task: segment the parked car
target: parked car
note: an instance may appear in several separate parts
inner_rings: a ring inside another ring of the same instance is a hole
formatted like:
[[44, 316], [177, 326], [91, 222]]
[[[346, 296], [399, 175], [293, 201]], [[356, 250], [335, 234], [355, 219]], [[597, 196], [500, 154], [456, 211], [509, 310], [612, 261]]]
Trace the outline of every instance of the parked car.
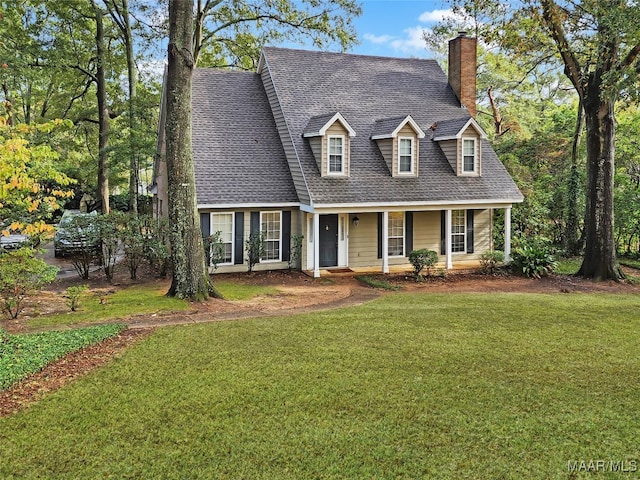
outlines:
[[60, 257], [70, 255], [86, 250], [98, 250], [100, 245], [100, 241], [95, 222], [95, 218], [98, 212], [83, 213], [78, 210], [65, 210], [60, 220], [54, 236], [54, 257]]
[[0, 247], [4, 250], [11, 250], [18, 249], [22, 247], [33, 245], [32, 240], [28, 235], [18, 234], [11, 234], [9, 235], [0, 235]]

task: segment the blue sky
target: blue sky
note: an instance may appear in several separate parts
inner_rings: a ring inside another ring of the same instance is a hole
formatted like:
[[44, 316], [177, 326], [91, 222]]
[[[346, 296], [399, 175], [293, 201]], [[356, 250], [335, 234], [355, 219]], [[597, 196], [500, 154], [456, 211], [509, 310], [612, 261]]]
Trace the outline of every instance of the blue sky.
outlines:
[[450, 12], [446, 3], [441, 0], [361, 0], [363, 14], [354, 21], [357, 30], [360, 43], [352, 49], [352, 53], [398, 57], [410, 57], [429, 58], [434, 56], [427, 51], [422, 36], [422, 31], [432, 26]]

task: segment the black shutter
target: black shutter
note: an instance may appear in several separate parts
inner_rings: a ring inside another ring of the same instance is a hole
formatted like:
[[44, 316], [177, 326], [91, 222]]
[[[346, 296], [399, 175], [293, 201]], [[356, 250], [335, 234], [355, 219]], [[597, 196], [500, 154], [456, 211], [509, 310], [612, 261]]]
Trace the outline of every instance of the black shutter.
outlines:
[[282, 261], [290, 261], [291, 232], [291, 211], [283, 211], [282, 214]]
[[407, 211], [405, 214], [405, 257], [408, 257], [413, 249], [413, 212]]
[[235, 224], [234, 255], [234, 264], [242, 264], [244, 260], [244, 213], [240, 211], [235, 213]]
[[378, 216], [378, 221], [377, 219], [378, 227], [378, 250], [377, 254], [378, 256], [377, 258], [381, 259], [382, 257], [382, 247], [383, 239], [382, 235], [383, 235], [382, 229], [383, 225], [383, 213], [379, 211]]
[[474, 210], [470, 209], [466, 211], [467, 217], [467, 221], [466, 244], [466, 249], [467, 253], [474, 253]]
[[260, 233], [260, 212], [259, 212], [253, 211], [255, 212], [250, 212], [250, 235]]
[[[210, 228], [210, 217], [211, 219], [210, 213], [200, 213], [200, 223], [201, 231], [203, 239], [211, 235]], [[205, 257], [206, 265], [209, 266], [211, 261], [210, 256], [210, 252], [205, 252]]]
[[446, 211], [442, 209], [441, 214], [441, 246], [440, 250], [441, 255], [445, 255], [446, 253]]

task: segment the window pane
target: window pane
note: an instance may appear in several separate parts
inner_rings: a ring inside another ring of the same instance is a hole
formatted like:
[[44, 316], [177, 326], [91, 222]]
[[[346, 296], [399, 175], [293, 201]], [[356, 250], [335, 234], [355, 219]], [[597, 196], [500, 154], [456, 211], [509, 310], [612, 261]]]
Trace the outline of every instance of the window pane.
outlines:
[[463, 140], [463, 171], [468, 172], [475, 172], [475, 140]]
[[400, 139], [399, 146], [399, 172], [404, 173], [411, 172], [412, 170], [413, 157], [412, 144], [412, 139]]
[[261, 230], [264, 241], [265, 251], [262, 257], [262, 260], [280, 260], [280, 229], [281, 227], [280, 212], [261, 212]]
[[343, 139], [339, 137], [329, 137], [329, 172], [338, 173], [343, 171], [342, 163], [343, 165]]
[[391, 212], [388, 216], [388, 256], [404, 256], [404, 212]]
[[219, 255], [218, 263], [232, 263], [233, 251], [233, 213], [223, 213], [221, 214], [212, 214], [211, 219], [211, 230], [212, 234], [219, 233], [220, 249], [216, 252], [211, 251], [212, 255]]
[[451, 240], [452, 246], [452, 252], [465, 252], [466, 250], [465, 246], [466, 230], [466, 210], [452, 210], [452, 224], [451, 228], [452, 236]]

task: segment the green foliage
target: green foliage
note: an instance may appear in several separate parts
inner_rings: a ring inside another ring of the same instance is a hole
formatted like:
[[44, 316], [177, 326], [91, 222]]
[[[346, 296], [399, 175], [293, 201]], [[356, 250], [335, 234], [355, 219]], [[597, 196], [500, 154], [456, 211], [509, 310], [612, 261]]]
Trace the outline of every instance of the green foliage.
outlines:
[[480, 262], [481, 270], [483, 274], [488, 274], [492, 275], [496, 273], [498, 268], [499, 264], [503, 262], [505, 257], [504, 252], [500, 251], [495, 251], [491, 250], [483, 253], [480, 258]]
[[528, 277], [538, 278], [549, 275], [555, 271], [557, 263], [548, 244], [540, 241], [533, 241], [529, 242], [522, 242], [514, 251], [512, 255], [512, 265], [518, 273], [523, 274]]
[[122, 246], [124, 251], [125, 261], [129, 270], [131, 280], [137, 279], [137, 271], [139, 267], [146, 259], [145, 251], [147, 242], [151, 239], [150, 237], [153, 233], [153, 218], [149, 215], [138, 215], [130, 213], [125, 213], [122, 217], [123, 225], [120, 233]]
[[431, 273], [431, 267], [438, 261], [438, 254], [436, 251], [425, 249], [421, 249], [417, 250], [413, 250], [409, 255], [409, 260], [414, 269], [413, 273], [416, 279], [421, 279], [422, 277], [421, 271], [426, 268], [428, 277]]
[[101, 248], [101, 263], [103, 271], [108, 281], [113, 281], [115, 267], [121, 248], [121, 240], [122, 232], [127, 221], [127, 216], [122, 212], [116, 211], [112, 211], [108, 214], [98, 216], [95, 222], [100, 240]]
[[209, 263], [216, 271], [218, 267], [218, 264], [225, 260], [225, 245], [222, 241], [222, 234], [219, 230], [211, 235], [203, 238], [203, 243], [205, 255], [209, 254]]
[[168, 239], [169, 233], [168, 220], [165, 218], [152, 219], [147, 224], [148, 233], [148, 238], [145, 244], [145, 257], [152, 269], [156, 271], [158, 275], [164, 278], [167, 274], [170, 263], [170, 251]]
[[302, 258], [302, 252], [304, 235], [292, 235], [291, 238], [290, 256], [288, 261], [288, 265], [289, 269], [297, 267]]
[[71, 286], [66, 289], [65, 297], [67, 306], [69, 307], [72, 312], [74, 312], [79, 308], [80, 299], [84, 293], [88, 290], [88, 285], [81, 285], [79, 286]]
[[58, 271], [57, 267], [47, 265], [43, 260], [36, 258], [34, 250], [28, 247], [19, 249], [0, 255], [0, 291], [1, 301], [0, 310], [10, 318], [15, 319], [22, 311], [26, 297], [36, 292], [54, 280]]
[[8, 335], [4, 341], [0, 341], [0, 390], [6, 389], [18, 381], [40, 370], [48, 364], [69, 353], [117, 335], [127, 327], [122, 324], [110, 324], [73, 330], [51, 331], [41, 333], [20, 335]]
[[260, 259], [265, 253], [265, 247], [263, 234], [260, 231], [255, 233], [251, 233], [248, 240], [245, 241], [245, 250], [247, 254], [248, 266], [248, 272], [252, 272], [255, 265], [259, 263]]
[[394, 291], [399, 289], [399, 287], [391, 284], [388, 281], [373, 277], [360, 275], [355, 277], [359, 281], [372, 288]]

